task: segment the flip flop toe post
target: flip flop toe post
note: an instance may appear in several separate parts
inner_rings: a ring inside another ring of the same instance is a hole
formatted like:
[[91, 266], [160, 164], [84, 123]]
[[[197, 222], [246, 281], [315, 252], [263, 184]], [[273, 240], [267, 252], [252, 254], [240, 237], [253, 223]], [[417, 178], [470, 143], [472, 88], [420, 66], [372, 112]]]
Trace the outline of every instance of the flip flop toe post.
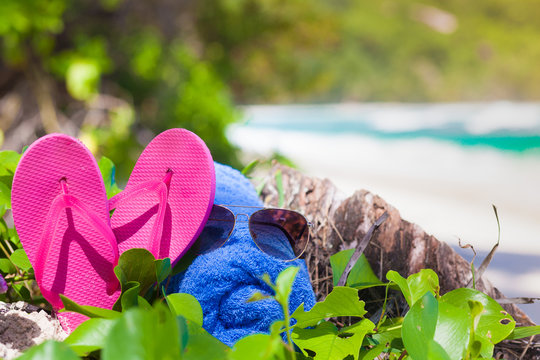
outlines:
[[[118, 282], [113, 270], [118, 261], [118, 249], [114, 235], [110, 226], [109, 211], [104, 184], [95, 160], [87, 148], [77, 140], [63, 134], [52, 134], [41, 138], [31, 145], [24, 154], [15, 173], [12, 190], [12, 203], [14, 222], [22, 244], [33, 266], [37, 282], [45, 299], [49, 301], [56, 311], [64, 307], [58, 295], [62, 294], [79, 304], [111, 308], [119, 295]], [[87, 318], [79, 314], [62, 311], [58, 316], [65, 330], [70, 332]]]

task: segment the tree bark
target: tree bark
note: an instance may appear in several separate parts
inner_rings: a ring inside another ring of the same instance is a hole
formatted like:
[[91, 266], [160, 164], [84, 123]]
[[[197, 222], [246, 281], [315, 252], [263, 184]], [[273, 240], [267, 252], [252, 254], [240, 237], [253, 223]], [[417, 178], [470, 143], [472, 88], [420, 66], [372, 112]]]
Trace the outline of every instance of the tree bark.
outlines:
[[[425, 268], [431, 268], [439, 275], [441, 294], [467, 285], [472, 276], [470, 264], [445, 243], [428, 234], [419, 226], [402, 219], [398, 210], [379, 197], [366, 190], [359, 190], [348, 198], [327, 179], [322, 180], [305, 176], [297, 171], [279, 164], [275, 164], [264, 180], [265, 184], [261, 194], [264, 201], [268, 206], [279, 206], [279, 196], [277, 179], [281, 176], [284, 207], [296, 210], [304, 214], [314, 225], [314, 235], [306, 251], [305, 257], [318, 301], [325, 297], [332, 289], [332, 273], [329, 260], [330, 256], [338, 251], [355, 247], [378, 217], [387, 211], [389, 216], [374, 235], [364, 253], [376, 275], [384, 282], [388, 270], [394, 270], [406, 277]], [[533, 325], [531, 319], [514, 304], [502, 305], [514, 318], [520, 326]], [[476, 288], [495, 299], [505, 298], [503, 294], [486, 279], [482, 278], [476, 282]]]

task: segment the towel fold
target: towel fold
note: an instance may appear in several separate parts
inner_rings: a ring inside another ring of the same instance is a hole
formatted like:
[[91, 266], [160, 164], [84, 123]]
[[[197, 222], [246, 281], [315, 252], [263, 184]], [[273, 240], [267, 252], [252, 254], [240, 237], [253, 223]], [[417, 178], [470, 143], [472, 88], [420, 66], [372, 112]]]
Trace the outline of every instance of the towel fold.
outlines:
[[[186, 271], [173, 278], [169, 286], [169, 291], [188, 293], [196, 297], [202, 306], [204, 318], [204, 328], [227, 345], [231, 346], [242, 337], [255, 333], [267, 333], [272, 322], [283, 318], [283, 313], [279, 304], [273, 298], [249, 303], [245, 302], [255, 293], [272, 294], [272, 290], [261, 278], [263, 274], [268, 273], [273, 282], [281, 271], [290, 266], [300, 267], [290, 298], [290, 310], [291, 314], [302, 302], [307, 310], [315, 304], [315, 298], [304, 260], [285, 262], [264, 253], [256, 246], [250, 235], [247, 222], [237, 221], [234, 231], [224, 246], [206, 254], [198, 256]], [[227, 166], [215, 163], [216, 173], [216, 194], [214, 204], [223, 205], [263, 206], [250, 182], [239, 172]], [[230, 208], [235, 213], [249, 214], [257, 210], [247, 208]]]

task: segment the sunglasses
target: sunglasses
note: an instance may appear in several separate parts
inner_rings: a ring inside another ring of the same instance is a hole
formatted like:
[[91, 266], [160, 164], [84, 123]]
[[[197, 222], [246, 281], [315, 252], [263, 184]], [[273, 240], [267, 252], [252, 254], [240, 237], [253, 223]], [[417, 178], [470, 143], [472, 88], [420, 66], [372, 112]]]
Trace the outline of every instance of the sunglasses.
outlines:
[[243, 213], [234, 214], [229, 208], [219, 205], [214, 205], [204, 228], [193, 247], [196, 254], [203, 254], [223, 246], [230, 237], [237, 222], [247, 222], [252, 239], [259, 249], [265, 253], [285, 261], [292, 261], [298, 259], [306, 249], [310, 234], [310, 229], [313, 225], [301, 214], [293, 210], [246, 206], [226, 205], [231, 208], [252, 209], [259, 209], [250, 215]]

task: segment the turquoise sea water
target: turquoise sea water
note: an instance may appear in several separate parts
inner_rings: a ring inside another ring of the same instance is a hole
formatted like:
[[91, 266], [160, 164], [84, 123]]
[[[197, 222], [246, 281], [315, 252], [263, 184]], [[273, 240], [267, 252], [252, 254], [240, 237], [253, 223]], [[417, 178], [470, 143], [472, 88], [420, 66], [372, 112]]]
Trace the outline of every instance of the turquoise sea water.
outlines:
[[246, 109], [246, 127], [333, 134], [356, 134], [379, 139], [400, 140], [423, 138], [454, 143], [464, 146], [484, 146], [515, 153], [537, 153], [540, 157], [540, 103], [504, 103], [452, 104], [355, 104], [319, 105], [252, 106]]

